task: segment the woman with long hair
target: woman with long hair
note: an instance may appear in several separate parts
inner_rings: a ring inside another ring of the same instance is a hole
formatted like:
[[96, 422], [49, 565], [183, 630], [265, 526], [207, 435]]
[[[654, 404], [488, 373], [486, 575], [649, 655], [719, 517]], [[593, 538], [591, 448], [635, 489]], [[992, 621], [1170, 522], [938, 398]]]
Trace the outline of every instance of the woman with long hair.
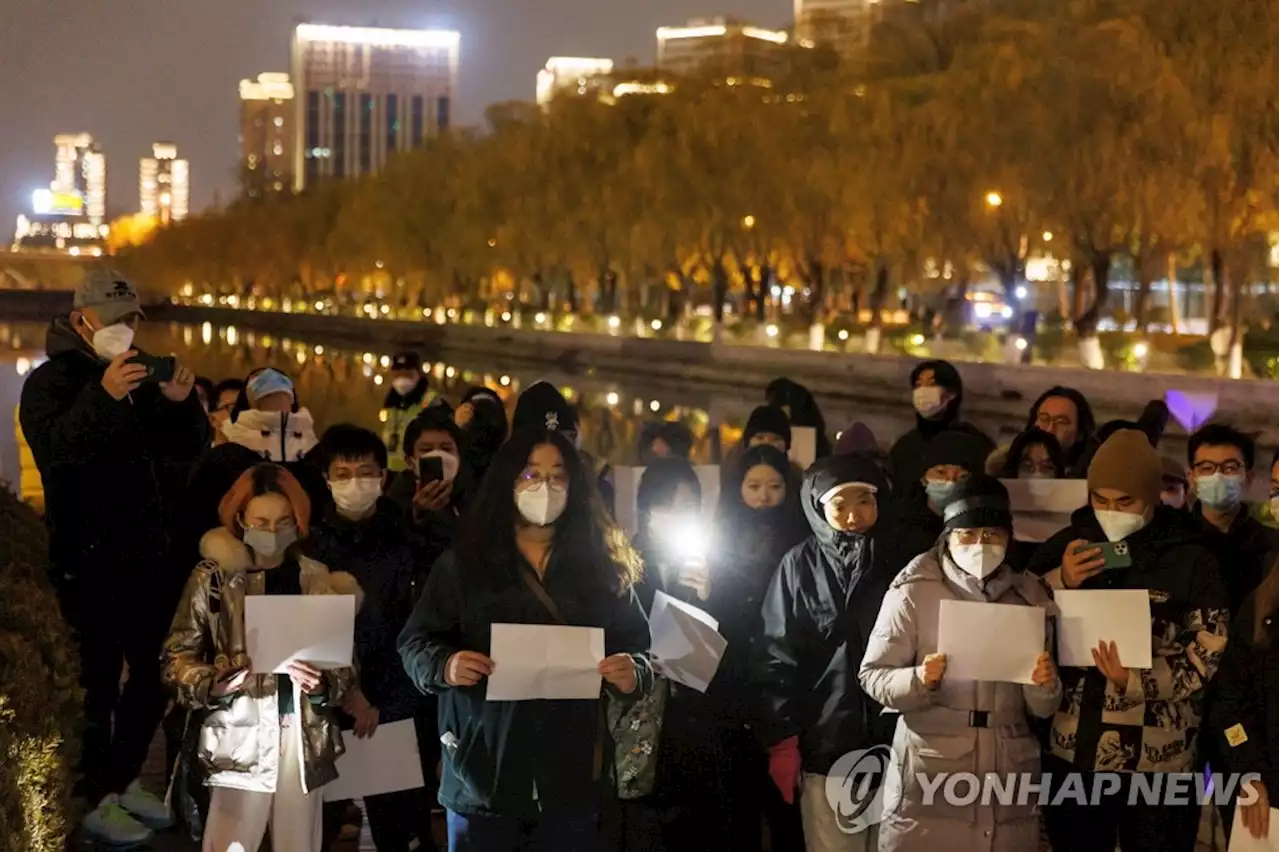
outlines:
[[278, 464], [262, 463], [241, 474], [219, 505], [220, 524], [201, 539], [202, 560], [189, 578], [162, 651], [164, 680], [188, 709], [203, 714], [195, 755], [209, 772], [207, 784], [212, 789], [202, 852], [231, 852], [258, 848], [270, 824], [276, 852], [320, 852], [322, 799], [320, 788], [337, 777], [335, 764], [343, 749], [335, 712], [354, 682], [353, 668], [324, 671], [307, 662], [291, 663], [288, 675], [256, 671], [247, 651], [244, 617], [246, 595], [353, 595], [360, 600], [360, 588], [351, 575], [332, 571], [303, 552], [311, 518], [311, 502], [295, 478]]
[[[439, 733], [445, 748], [439, 801], [448, 811], [449, 848], [455, 852], [521, 849], [571, 852], [596, 848], [600, 806], [610, 781], [601, 707], [606, 692], [619, 701], [632, 701], [651, 688], [652, 675], [643, 654], [649, 643], [648, 626], [633, 589], [641, 574], [640, 561], [622, 533], [608, 519], [587, 467], [568, 439], [554, 431], [519, 430], [497, 453], [454, 550], [440, 558], [400, 639], [400, 653], [408, 675], [420, 689], [439, 694]], [[489, 658], [493, 624], [556, 625], [602, 628], [605, 656], [597, 668], [604, 682], [599, 700], [487, 700], [488, 677], [503, 661]]]

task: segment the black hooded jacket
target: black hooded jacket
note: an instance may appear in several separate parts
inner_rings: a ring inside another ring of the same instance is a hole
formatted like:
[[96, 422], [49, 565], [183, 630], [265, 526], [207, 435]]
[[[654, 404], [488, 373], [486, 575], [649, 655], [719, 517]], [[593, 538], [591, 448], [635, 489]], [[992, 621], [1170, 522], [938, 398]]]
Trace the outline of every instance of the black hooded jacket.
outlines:
[[889, 453], [890, 464], [895, 484], [921, 478], [926, 468], [921, 467], [926, 446], [939, 434], [949, 430], [964, 432], [975, 436], [985, 444], [984, 459], [995, 449], [995, 445], [988, 436], [975, 426], [960, 418], [963, 399], [963, 382], [956, 368], [945, 360], [923, 361], [913, 369], [910, 378], [912, 389], [921, 372], [927, 369], [934, 371], [935, 380], [938, 385], [955, 395], [938, 419], [927, 419], [916, 413], [916, 427], [897, 438]]
[[[115, 401], [100, 384], [107, 366], [71, 327], [67, 317], [58, 317], [48, 330], [45, 346], [49, 359], [28, 377], [22, 389], [19, 419], [41, 475], [46, 501], [46, 521], [50, 534], [50, 557], [55, 579], [85, 575], [86, 579], [116, 584], [130, 574], [152, 584], [156, 579], [147, 573], [168, 565], [191, 564], [171, 561], [171, 537], [178, 494], [188, 466], [209, 442], [209, 424], [195, 392], [179, 404], [166, 399], [156, 384], [147, 382], [123, 400]], [[178, 589], [185, 578], [185, 569], [174, 580]]]
[[785, 409], [792, 426], [813, 428], [815, 432], [815, 456], [820, 459], [831, 455], [832, 448], [826, 433], [826, 424], [816, 400], [807, 388], [789, 379], [779, 378], [771, 381], [766, 390], [767, 405]]
[[473, 418], [463, 430], [464, 440], [461, 445], [463, 457], [467, 464], [477, 485], [483, 481], [493, 457], [508, 435], [508, 426], [506, 412], [501, 399], [492, 391], [486, 388], [471, 388], [463, 397], [462, 402], [472, 404]]
[[[880, 716], [881, 708], [863, 693], [856, 677], [887, 587], [907, 561], [892, 541], [892, 499], [886, 479], [872, 460], [849, 454], [820, 460], [806, 473], [801, 499], [813, 535], [786, 555], [772, 581], [763, 604], [764, 637], [754, 665], [762, 705], [758, 721], [758, 736], [767, 747], [798, 735], [804, 772], [826, 774], [837, 759], [851, 750], [887, 741], [893, 725]], [[818, 498], [828, 487], [853, 481], [875, 484], [881, 514], [870, 535], [838, 533], [827, 522]]]
[[1066, 466], [1065, 478], [1085, 478], [1091, 461], [1100, 445], [1096, 433], [1097, 426], [1092, 408], [1086, 397], [1076, 389], [1062, 386], [1055, 386], [1042, 394], [1032, 405], [1029, 413], [1026, 430], [1037, 429], [1037, 418], [1040, 406], [1047, 398], [1058, 397], [1070, 400], [1075, 405], [1077, 412], [1077, 428], [1079, 437], [1074, 446], [1061, 448]]

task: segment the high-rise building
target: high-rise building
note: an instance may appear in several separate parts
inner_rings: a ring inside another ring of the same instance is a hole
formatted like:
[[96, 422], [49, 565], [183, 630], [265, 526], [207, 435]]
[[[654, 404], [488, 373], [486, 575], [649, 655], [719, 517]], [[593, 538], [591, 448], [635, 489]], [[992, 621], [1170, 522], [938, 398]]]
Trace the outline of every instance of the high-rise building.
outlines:
[[189, 166], [186, 160], [178, 158], [176, 145], [169, 142], [158, 142], [153, 144], [153, 156], [140, 160], [140, 212], [155, 219], [162, 224], [182, 221], [188, 215], [189, 201]]
[[550, 57], [542, 70], [538, 72], [536, 84], [536, 102], [543, 106], [562, 91], [581, 95], [611, 91], [613, 86], [610, 76], [615, 63], [610, 59], [575, 57]]
[[106, 165], [104, 156], [89, 133], [71, 133], [55, 135], [54, 142], [56, 148], [55, 177], [49, 189], [53, 196], [62, 200], [60, 205], [70, 213], [69, 205], [70, 199], [77, 198], [80, 209], [77, 213], [85, 216], [94, 224], [101, 224], [106, 218]]
[[657, 68], [664, 73], [679, 75], [700, 74], [735, 81], [771, 80], [785, 70], [789, 55], [786, 46], [790, 38], [786, 32], [764, 29], [729, 18], [693, 19], [684, 27], [662, 27], [657, 30]]
[[295, 134], [294, 89], [287, 73], [261, 73], [256, 80], [243, 79], [239, 85], [241, 108], [241, 149], [242, 187], [246, 195], [255, 197], [292, 190]]
[[394, 153], [418, 147], [426, 139], [450, 127], [457, 83], [460, 34], [452, 31], [390, 29], [303, 24], [296, 27], [293, 44], [293, 74], [295, 114], [294, 177], [296, 190], [324, 177], [347, 178], [378, 171]]
[[880, 13], [882, 5], [880, 0], [795, 0], [795, 34], [797, 42], [804, 46], [827, 45], [845, 53], [855, 51], [868, 43], [871, 30]]

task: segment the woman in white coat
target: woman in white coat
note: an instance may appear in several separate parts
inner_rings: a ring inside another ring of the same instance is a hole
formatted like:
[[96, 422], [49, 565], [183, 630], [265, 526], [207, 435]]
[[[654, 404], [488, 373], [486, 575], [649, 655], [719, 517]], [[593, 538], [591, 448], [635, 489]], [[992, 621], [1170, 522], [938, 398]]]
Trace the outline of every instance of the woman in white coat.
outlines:
[[[943, 509], [944, 532], [933, 549], [915, 558], [896, 578], [885, 598], [860, 669], [859, 682], [870, 697], [888, 709], [901, 713], [892, 747], [900, 766], [886, 780], [883, 818], [879, 827], [879, 852], [1025, 852], [1038, 847], [1039, 823], [1035, 794], [1019, 806], [1016, 794], [1010, 804], [970, 797], [968, 782], [953, 785], [955, 805], [947, 803], [946, 784], [932, 787], [938, 774], [971, 774], [980, 785], [993, 773], [1004, 784], [1025, 773], [1040, 781], [1040, 749], [1026, 715], [1048, 718], [1058, 706], [1062, 687], [1049, 653], [1043, 651], [1026, 673], [1033, 684], [956, 680], [947, 676], [947, 658], [938, 652], [938, 613], [943, 600], [982, 602], [1047, 608], [1051, 597], [1036, 577], [1011, 570], [1004, 558], [1013, 525], [1007, 490], [988, 476], [975, 476], [963, 483]], [[927, 795], [922, 774], [934, 792]]]

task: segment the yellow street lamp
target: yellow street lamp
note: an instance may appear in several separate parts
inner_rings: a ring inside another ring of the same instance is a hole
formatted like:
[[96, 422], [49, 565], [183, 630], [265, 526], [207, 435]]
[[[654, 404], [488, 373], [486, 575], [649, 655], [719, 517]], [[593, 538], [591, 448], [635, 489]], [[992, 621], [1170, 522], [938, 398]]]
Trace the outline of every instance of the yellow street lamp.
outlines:
[[994, 208], [999, 207], [1003, 204], [1003, 197], [998, 191], [990, 191], [986, 194], [985, 199], [987, 205]]
[[1054, 234], [1050, 231], [1043, 231], [1042, 237], [1045, 242], [1049, 242], [1052, 241]]
[[752, 215], [748, 215], [743, 218], [742, 223], [745, 229], [749, 230], [753, 228], [756, 223], [756, 218]]

